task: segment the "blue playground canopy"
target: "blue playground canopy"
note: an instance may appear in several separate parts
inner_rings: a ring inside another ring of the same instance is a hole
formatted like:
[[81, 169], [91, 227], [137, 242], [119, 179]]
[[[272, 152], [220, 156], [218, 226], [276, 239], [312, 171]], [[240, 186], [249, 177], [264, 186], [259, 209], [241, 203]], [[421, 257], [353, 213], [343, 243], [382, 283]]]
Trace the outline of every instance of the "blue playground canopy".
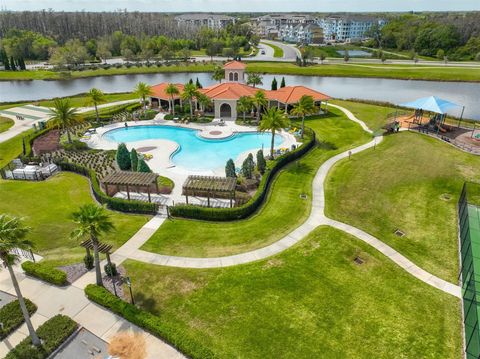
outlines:
[[414, 101], [402, 104], [400, 106], [418, 109], [423, 109], [423, 110], [437, 113], [441, 114], [445, 114], [449, 110], [453, 108], [458, 108], [463, 106], [448, 101], [434, 96], [429, 97], [421, 98]]

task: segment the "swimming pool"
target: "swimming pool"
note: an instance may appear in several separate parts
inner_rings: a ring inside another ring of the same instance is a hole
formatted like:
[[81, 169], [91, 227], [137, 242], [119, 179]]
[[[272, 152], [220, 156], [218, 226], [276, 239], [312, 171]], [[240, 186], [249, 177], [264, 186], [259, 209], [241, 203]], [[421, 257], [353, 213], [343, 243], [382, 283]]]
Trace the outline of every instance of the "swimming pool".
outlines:
[[[224, 139], [205, 139], [200, 137], [197, 130], [183, 128], [170, 126], [146, 125], [115, 129], [107, 132], [102, 136], [106, 139], [118, 143], [124, 142], [125, 143], [156, 139], [174, 141], [179, 145], [179, 149], [174, 153], [171, 159], [175, 166], [183, 167], [186, 169], [200, 171], [217, 169], [225, 166], [226, 162], [230, 159], [236, 160], [240, 154], [250, 150], [255, 157], [254, 151], [262, 147], [269, 148], [271, 143], [271, 133], [250, 132], [238, 133]], [[274, 142], [276, 147], [281, 145], [284, 141], [283, 136], [276, 134]]]

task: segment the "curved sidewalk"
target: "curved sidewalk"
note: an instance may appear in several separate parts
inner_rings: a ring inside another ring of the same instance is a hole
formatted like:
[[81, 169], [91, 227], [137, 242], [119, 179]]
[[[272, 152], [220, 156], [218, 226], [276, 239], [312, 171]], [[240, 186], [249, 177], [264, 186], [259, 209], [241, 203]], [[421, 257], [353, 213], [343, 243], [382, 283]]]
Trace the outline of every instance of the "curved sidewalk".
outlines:
[[[214, 268], [238, 265], [260, 260], [277, 254], [294, 245], [304, 238], [319, 225], [328, 225], [350, 234], [372, 246], [409, 273], [418, 279], [434, 287], [459, 298], [462, 296], [460, 287], [435, 276], [419, 267], [391, 247], [367, 233], [355, 227], [327, 218], [324, 213], [325, 207], [325, 201], [324, 184], [329, 171], [338, 161], [348, 157], [350, 153], [354, 154], [375, 146], [382, 141], [384, 137], [378, 136], [368, 143], [344, 152], [332, 157], [322, 164], [316, 174], [313, 183], [312, 209], [309, 217], [304, 223], [280, 240], [265, 247], [236, 255], [208, 258], [199, 258], [172, 256], [149, 252], [139, 249], [151, 236], [146, 235], [140, 239], [136, 234], [135, 244], [127, 243], [114, 253], [116, 260], [122, 261], [128, 258], [147, 263], [174, 267], [191, 268]], [[359, 124], [366, 132], [373, 133], [366, 124], [354, 116], [349, 110], [337, 105], [328, 105], [344, 112], [349, 119]], [[158, 229], [164, 220], [157, 221]]]

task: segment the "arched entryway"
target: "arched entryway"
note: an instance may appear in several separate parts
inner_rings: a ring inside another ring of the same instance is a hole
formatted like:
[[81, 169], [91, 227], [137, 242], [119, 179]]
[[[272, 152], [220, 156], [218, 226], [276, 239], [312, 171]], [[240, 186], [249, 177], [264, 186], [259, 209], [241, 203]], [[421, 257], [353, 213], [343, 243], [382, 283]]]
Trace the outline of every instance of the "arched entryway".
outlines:
[[232, 111], [231, 106], [227, 103], [223, 103], [220, 108], [220, 117], [223, 118], [231, 118], [232, 116]]
[[239, 78], [238, 74], [236, 71], [234, 74], [234, 81], [237, 82], [238, 82]]
[[233, 75], [234, 76], [232, 72], [230, 72], [229, 75], [229, 81], [232, 82], [233, 82], [233, 77], [234, 79]]

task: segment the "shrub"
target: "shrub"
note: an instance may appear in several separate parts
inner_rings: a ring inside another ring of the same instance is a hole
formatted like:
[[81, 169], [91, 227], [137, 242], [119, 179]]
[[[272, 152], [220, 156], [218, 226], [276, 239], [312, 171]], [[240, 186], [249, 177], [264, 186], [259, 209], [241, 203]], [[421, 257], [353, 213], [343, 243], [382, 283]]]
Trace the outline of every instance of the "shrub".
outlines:
[[254, 167], [255, 169], [255, 164], [253, 160], [253, 157], [251, 153], [249, 153], [249, 154], [242, 164], [241, 172], [244, 177], [248, 179], [251, 179], [253, 175]]
[[30, 261], [22, 262], [22, 269], [29, 275], [59, 286], [67, 285], [67, 277], [66, 273], [48, 264], [42, 263], [35, 263]]
[[145, 172], [149, 173], [152, 172], [148, 165], [143, 158], [140, 158], [138, 162], [137, 172]]
[[131, 167], [131, 169], [134, 171], [136, 171], [138, 166], [138, 154], [134, 147], [131, 151], [130, 153]]
[[231, 159], [229, 159], [226, 164], [225, 170], [226, 176], [227, 177], [231, 177], [235, 178], [236, 176], [235, 165], [233, 160]]
[[257, 153], [256, 157], [257, 161], [257, 169], [262, 175], [265, 173], [266, 165], [266, 161], [262, 150], [259, 150]]
[[[23, 314], [21, 310], [20, 305], [18, 300], [15, 300], [0, 308], [0, 323], [4, 324], [0, 328], [0, 340], [2, 340], [19, 327], [24, 323], [24, 319]], [[24, 298], [28, 313], [31, 315], [35, 313], [37, 309], [36, 305], [26, 298]]]
[[118, 165], [121, 170], [127, 171], [131, 169], [131, 165], [130, 154], [125, 144], [121, 142], [118, 146], [116, 154], [116, 161]]
[[86, 269], [89, 270], [93, 269], [94, 267], [94, 259], [93, 255], [89, 254], [86, 254], [83, 259], [85, 266]]
[[278, 157], [271, 168], [267, 168], [265, 173], [260, 182], [258, 190], [252, 198], [247, 202], [238, 207], [230, 208], [209, 208], [192, 205], [178, 205], [169, 207], [169, 213], [173, 216], [212, 221], [228, 221], [246, 218], [254, 213], [261, 206], [265, 199], [271, 184], [276, 174], [287, 164], [301, 157], [313, 147], [316, 141], [315, 134], [311, 129], [305, 127], [305, 139], [303, 144], [294, 150]]
[[106, 274], [111, 277], [114, 276], [116, 276], [118, 273], [115, 263], [111, 263], [111, 265], [107, 263], [107, 264], [104, 265], [104, 269]]
[[32, 345], [30, 337], [27, 337], [8, 353], [5, 359], [45, 359], [73, 334], [78, 327], [78, 324], [69, 317], [60, 314], [53, 317], [37, 328], [37, 333], [42, 342], [41, 347], [36, 347]]
[[64, 149], [68, 151], [81, 151], [86, 150], [88, 149], [88, 145], [85, 143], [81, 141], [77, 140], [73, 140], [72, 143], [65, 143], [63, 146]]
[[109, 309], [113, 312], [121, 316], [125, 319], [159, 337], [178, 349], [188, 357], [193, 358], [214, 358], [213, 353], [200, 342], [193, 338], [189, 337], [189, 334], [183, 329], [177, 327], [173, 324], [167, 323], [156, 316], [146, 311], [124, 301], [110, 293], [110, 292], [104, 288], [91, 284], [85, 288], [85, 293], [87, 298]]
[[174, 117], [173, 114], [168, 114], [164, 116], [164, 120], [173, 120]]

